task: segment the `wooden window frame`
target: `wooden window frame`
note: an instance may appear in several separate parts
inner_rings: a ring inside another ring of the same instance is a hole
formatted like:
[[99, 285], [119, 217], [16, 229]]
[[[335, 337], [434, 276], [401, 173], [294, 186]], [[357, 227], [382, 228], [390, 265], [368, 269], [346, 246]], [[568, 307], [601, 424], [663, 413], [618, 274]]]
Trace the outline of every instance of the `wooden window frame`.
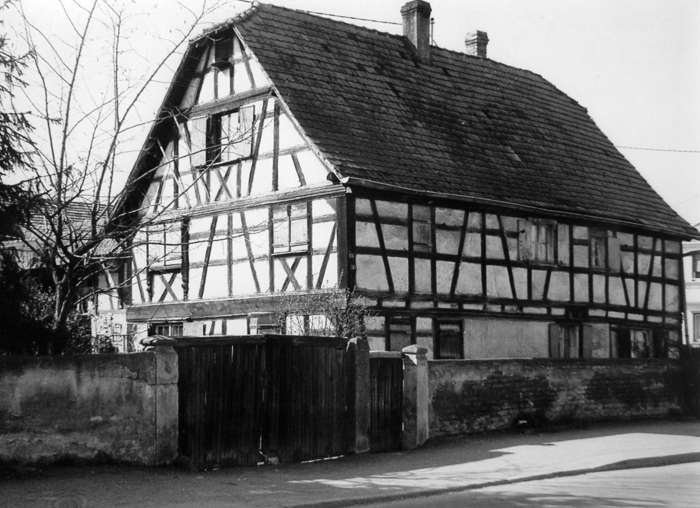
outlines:
[[[251, 105], [240, 105], [242, 106], [209, 116], [207, 122], [206, 147], [206, 167], [221, 165], [228, 165], [253, 157], [253, 141], [255, 126], [255, 107]], [[241, 133], [242, 138], [235, 142], [224, 142], [224, 126], [228, 121], [228, 136], [232, 131], [232, 118], [236, 115], [237, 123], [236, 134]], [[237, 147], [242, 147], [239, 153], [231, 154], [232, 150]]]
[[[655, 343], [654, 331], [650, 328], [635, 326], [615, 326], [611, 328], [610, 343], [611, 357], [616, 358], [653, 358], [657, 356], [655, 351], [657, 347]], [[639, 341], [636, 334], [646, 334], [645, 344], [643, 346], [643, 351], [640, 351]]]
[[[184, 324], [181, 320], [177, 322], [155, 322], [150, 324], [149, 329], [149, 336], [158, 335], [162, 335], [172, 337], [180, 337], [184, 335]], [[164, 331], [168, 333], [160, 333]], [[173, 334], [173, 331], [178, 332]]]
[[606, 230], [591, 228], [589, 235], [589, 265], [593, 271], [619, 271], [620, 267], [620, 243], [614, 232], [610, 233]]
[[700, 279], [700, 251], [692, 252], [691, 261], [691, 279]]
[[[463, 321], [454, 319], [435, 319], [434, 323], [435, 331], [434, 356], [435, 359], [456, 360], [464, 359], [464, 334]], [[443, 331], [442, 327], [443, 325], [450, 326], [457, 326], [458, 330], [458, 356], [451, 356], [445, 357], [441, 347]]]
[[589, 259], [590, 267], [595, 270], [604, 270], [608, 267], [607, 256], [608, 252], [607, 231], [594, 229], [590, 229], [589, 248]]
[[[180, 221], [172, 221], [174, 222], [154, 224], [147, 226], [146, 230], [147, 246], [158, 245], [162, 248], [163, 252], [162, 256], [158, 259], [152, 259], [149, 249], [148, 258], [148, 265], [149, 271], [160, 272], [179, 271], [181, 268], [183, 256], [182, 225]], [[170, 243], [168, 236], [169, 235], [178, 235], [179, 240], [177, 244]], [[172, 250], [168, 246], [176, 246]], [[158, 238], [161, 234], [163, 238]], [[173, 254], [176, 250], [178, 254]]]
[[700, 342], [700, 312], [694, 312], [692, 313], [693, 321], [693, 342]]
[[392, 330], [392, 326], [404, 327], [408, 327], [409, 345], [415, 344], [416, 339], [415, 328], [415, 318], [411, 316], [396, 315], [385, 316], [385, 349], [388, 351], [402, 351], [400, 350], [392, 349], [392, 331], [400, 332], [403, 330], [395, 329], [397, 330]]
[[[557, 263], [558, 259], [558, 225], [556, 221], [545, 219], [529, 219], [519, 221], [519, 260], [539, 265], [553, 265]], [[541, 232], [545, 230], [545, 237], [548, 237], [549, 241], [541, 241]], [[544, 246], [544, 256], [542, 253], [542, 246]]]
[[[310, 248], [309, 233], [309, 206], [307, 202], [290, 204], [279, 205], [273, 206], [273, 255], [299, 254], [308, 253]], [[295, 207], [300, 211], [303, 206], [304, 211], [295, 215]]]
[[431, 207], [426, 205], [413, 205], [412, 210], [412, 247], [414, 251], [423, 252], [432, 252], [432, 230]]

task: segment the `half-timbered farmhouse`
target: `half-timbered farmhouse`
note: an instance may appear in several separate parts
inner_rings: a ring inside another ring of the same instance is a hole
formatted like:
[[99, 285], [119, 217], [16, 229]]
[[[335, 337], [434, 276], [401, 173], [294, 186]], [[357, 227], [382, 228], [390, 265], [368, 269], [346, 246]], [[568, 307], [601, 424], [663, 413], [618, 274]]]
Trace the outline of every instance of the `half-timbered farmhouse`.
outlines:
[[285, 8], [257, 3], [240, 15], [209, 30], [189, 45], [129, 180], [123, 210], [144, 225], [134, 239], [128, 277], [133, 280], [126, 320], [143, 334], [202, 336], [252, 334], [271, 328], [277, 300], [283, 295], [349, 287], [368, 299], [374, 314], [367, 323], [371, 349], [399, 350], [412, 343], [427, 347], [431, 358], [643, 357], [672, 355], [681, 338], [682, 293], [681, 240], [698, 237], [698, 232], [679, 217], [616, 149], [581, 106], [540, 76], [488, 59], [486, 33], [468, 34], [464, 53], [429, 45], [430, 4], [417, 0], [402, 7], [404, 34], [397, 36]]

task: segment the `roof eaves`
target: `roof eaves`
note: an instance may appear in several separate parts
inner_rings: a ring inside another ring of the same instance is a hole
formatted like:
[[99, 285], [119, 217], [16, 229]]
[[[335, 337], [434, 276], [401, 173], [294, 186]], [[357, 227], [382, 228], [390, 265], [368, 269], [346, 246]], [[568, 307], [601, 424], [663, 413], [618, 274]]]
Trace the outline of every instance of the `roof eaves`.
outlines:
[[380, 182], [352, 177], [346, 177], [341, 179], [342, 184], [347, 187], [361, 187], [369, 189], [398, 192], [406, 194], [421, 195], [431, 198], [435, 198], [472, 203], [490, 206], [496, 206], [513, 210], [587, 220], [613, 224], [627, 227], [644, 229], [665, 235], [676, 236], [683, 240], [700, 239], [700, 231], [694, 228], [677, 229], [671, 230], [654, 225], [646, 225], [645, 221], [635, 222], [603, 215], [599, 216], [531, 205], [514, 203], [487, 198], [483, 198], [443, 192], [421, 191], [399, 185]]

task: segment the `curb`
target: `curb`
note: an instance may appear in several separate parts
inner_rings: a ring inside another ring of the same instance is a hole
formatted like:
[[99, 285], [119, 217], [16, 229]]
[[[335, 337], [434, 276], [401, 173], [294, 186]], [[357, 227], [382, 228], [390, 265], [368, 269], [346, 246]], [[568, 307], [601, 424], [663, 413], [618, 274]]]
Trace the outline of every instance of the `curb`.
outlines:
[[610, 471], [667, 466], [688, 463], [700, 462], [700, 452], [665, 456], [626, 460], [593, 468], [555, 472], [508, 480], [502, 480], [472, 484], [461, 486], [401, 493], [329, 500], [286, 505], [286, 508], [331, 508], [385, 503], [409, 499], [435, 496], [445, 494], [496, 486], [512, 484], [556, 478]]

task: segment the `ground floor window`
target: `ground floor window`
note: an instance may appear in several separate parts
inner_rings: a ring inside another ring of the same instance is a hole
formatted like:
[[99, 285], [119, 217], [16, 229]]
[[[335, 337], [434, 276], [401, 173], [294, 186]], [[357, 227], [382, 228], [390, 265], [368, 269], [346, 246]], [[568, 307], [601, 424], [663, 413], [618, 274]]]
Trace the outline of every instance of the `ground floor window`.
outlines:
[[696, 342], [700, 342], [700, 313], [693, 313], [693, 341]]
[[581, 324], [564, 324], [560, 325], [556, 324], [550, 326], [550, 357], [555, 358], [580, 358], [583, 356], [582, 351], [581, 328]]
[[462, 325], [462, 321], [447, 321], [437, 320], [436, 324], [435, 349], [434, 354], [436, 359], [464, 359], [464, 351]]
[[620, 327], [613, 327], [611, 330], [611, 357], [626, 358], [650, 358], [654, 357], [654, 343], [652, 331], [648, 329]]
[[170, 337], [178, 337], [183, 336], [183, 322], [173, 322], [169, 323], [153, 323], [150, 329], [151, 333], [148, 335], [162, 335]]
[[403, 348], [415, 343], [415, 342], [411, 317], [395, 316], [388, 316], [387, 321], [386, 330], [387, 334], [386, 341], [386, 350], [391, 351], [402, 351]]

